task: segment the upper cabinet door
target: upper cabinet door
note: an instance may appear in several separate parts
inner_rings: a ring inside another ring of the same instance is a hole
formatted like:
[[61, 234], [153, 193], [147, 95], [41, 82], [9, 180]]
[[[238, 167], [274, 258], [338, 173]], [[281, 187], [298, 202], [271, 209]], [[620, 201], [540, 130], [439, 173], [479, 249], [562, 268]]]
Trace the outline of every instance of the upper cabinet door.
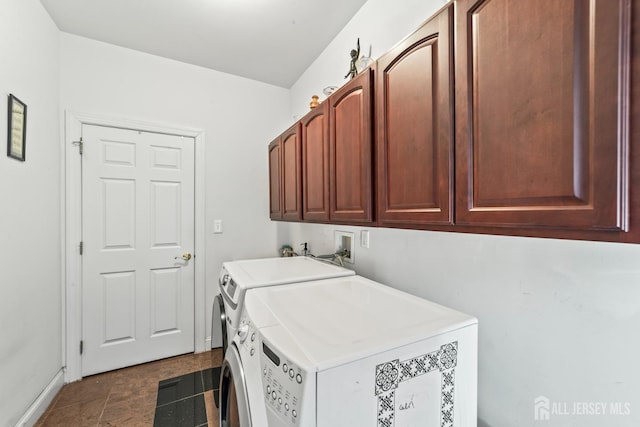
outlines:
[[415, 225], [426, 224], [451, 224], [453, 220], [453, 94], [452, 34], [453, 4], [428, 21], [418, 30], [378, 60], [376, 75], [377, 146], [378, 219], [382, 225], [405, 224]]
[[269, 144], [268, 150], [269, 156], [269, 179], [270, 201], [270, 218], [274, 220], [278, 220], [282, 219], [281, 192], [281, 169], [280, 165], [281, 161], [280, 142], [280, 137]]
[[328, 102], [323, 102], [309, 113], [301, 120], [302, 160], [302, 181], [303, 219], [311, 221], [329, 221], [329, 147]]
[[300, 124], [298, 122], [280, 136], [282, 157], [281, 163], [282, 167], [281, 175], [282, 183], [282, 218], [285, 220], [300, 220], [302, 212], [301, 177], [301, 171], [300, 167], [301, 159], [300, 128]]
[[367, 68], [348, 83], [332, 94], [329, 100], [330, 120], [330, 220], [348, 223], [366, 223], [372, 221], [372, 152], [373, 148], [372, 133], [372, 68]]
[[589, 230], [627, 230], [629, 117], [630, 21], [630, 0], [546, 0], [524, 1], [500, 0], [459, 0], [457, 4], [456, 73], [456, 223]]

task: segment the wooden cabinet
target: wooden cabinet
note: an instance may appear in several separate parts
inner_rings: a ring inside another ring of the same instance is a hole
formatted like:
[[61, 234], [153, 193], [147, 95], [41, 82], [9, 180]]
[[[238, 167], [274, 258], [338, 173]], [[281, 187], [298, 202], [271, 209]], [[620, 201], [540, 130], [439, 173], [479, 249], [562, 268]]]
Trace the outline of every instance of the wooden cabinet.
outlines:
[[280, 137], [269, 144], [268, 150], [269, 156], [269, 180], [270, 202], [270, 218], [273, 220], [282, 220], [281, 189], [281, 162]]
[[329, 127], [328, 102], [323, 102], [304, 117], [301, 122], [302, 168], [302, 203], [303, 209], [302, 218], [307, 221], [329, 221]]
[[379, 59], [375, 66], [362, 72], [270, 145], [271, 218], [280, 219], [495, 234], [615, 241], [640, 243], [640, 227], [632, 226], [632, 219], [640, 217], [640, 192], [632, 190], [640, 184], [640, 86], [637, 78], [640, 58], [640, 0], [547, 0], [525, 1], [499, 0], [459, 0], [439, 12], [411, 35]]
[[453, 4], [428, 21], [418, 30], [378, 60], [376, 75], [377, 146], [377, 190], [378, 220], [381, 225], [400, 225], [451, 224], [453, 220], [453, 60], [452, 54], [453, 32]]
[[372, 97], [373, 71], [370, 67], [341, 88], [328, 99], [310, 112], [269, 146], [270, 160], [271, 219], [288, 220], [300, 220], [316, 222], [336, 222], [358, 224], [371, 223], [373, 218], [373, 191], [372, 174], [373, 148], [372, 115], [373, 111]]
[[270, 219], [290, 220], [295, 221], [301, 219], [302, 210], [301, 205], [301, 175], [300, 164], [301, 160], [300, 129], [300, 124], [296, 123], [269, 145], [270, 193]]
[[517, 1], [503, 0], [459, 0], [457, 4], [456, 75], [456, 224], [555, 230], [626, 230], [628, 195], [630, 36], [630, 2], [625, 0], [566, 1], [558, 0]]
[[338, 90], [328, 100], [329, 105], [330, 177], [330, 219], [337, 222], [348, 223], [370, 223], [373, 218], [372, 152], [373, 148], [372, 133], [372, 80], [373, 69], [368, 68]]

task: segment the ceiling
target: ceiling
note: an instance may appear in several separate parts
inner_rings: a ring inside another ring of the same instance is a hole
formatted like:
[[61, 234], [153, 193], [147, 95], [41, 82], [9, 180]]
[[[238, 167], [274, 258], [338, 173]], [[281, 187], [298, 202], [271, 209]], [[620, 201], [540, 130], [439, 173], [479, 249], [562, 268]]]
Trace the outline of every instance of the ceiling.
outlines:
[[367, 0], [40, 0], [61, 31], [256, 80], [289, 89]]

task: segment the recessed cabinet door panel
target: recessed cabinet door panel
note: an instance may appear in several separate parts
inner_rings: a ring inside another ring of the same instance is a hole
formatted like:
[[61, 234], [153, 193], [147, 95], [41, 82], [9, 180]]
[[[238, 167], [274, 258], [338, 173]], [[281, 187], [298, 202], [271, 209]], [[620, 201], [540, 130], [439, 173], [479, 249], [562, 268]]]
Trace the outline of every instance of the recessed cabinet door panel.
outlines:
[[282, 195], [283, 199], [282, 204], [283, 207], [282, 218], [286, 220], [297, 220], [301, 219], [301, 177], [300, 164], [301, 160], [300, 147], [299, 124], [296, 124], [281, 136], [282, 163]]
[[453, 183], [452, 150], [452, 69], [451, 56], [453, 5], [435, 16], [391, 51], [378, 60], [377, 73], [377, 99], [378, 125], [377, 144], [378, 210], [380, 222], [384, 224], [447, 224], [452, 222]]
[[329, 148], [327, 102], [323, 103], [302, 119], [302, 138], [303, 206], [303, 220], [324, 221], [329, 220]]
[[279, 139], [272, 142], [269, 146], [269, 165], [270, 211], [270, 218], [275, 220], [282, 219], [281, 196], [280, 198], [281, 188], [280, 176], [281, 170], [280, 164], [281, 160], [280, 145]]
[[628, 0], [545, 0], [527, 1], [491, 0], [479, 1], [465, 0], [459, 2], [458, 26], [459, 32], [456, 49], [457, 137], [456, 157], [457, 179], [456, 223], [504, 226], [552, 227], [583, 229], [625, 230], [627, 226], [627, 171], [629, 72], [628, 23], [630, 10]]
[[371, 125], [372, 109], [371, 97], [372, 69], [367, 69], [337, 91], [329, 98], [330, 108], [330, 219], [348, 222], [370, 222], [372, 218], [372, 139]]

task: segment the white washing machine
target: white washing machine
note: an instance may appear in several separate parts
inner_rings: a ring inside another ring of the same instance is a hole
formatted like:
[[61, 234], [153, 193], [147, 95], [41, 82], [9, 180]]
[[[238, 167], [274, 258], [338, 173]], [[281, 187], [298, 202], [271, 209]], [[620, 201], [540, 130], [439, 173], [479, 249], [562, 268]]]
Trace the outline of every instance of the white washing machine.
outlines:
[[220, 294], [222, 298], [224, 311], [214, 321], [220, 319], [222, 330], [227, 336], [227, 342], [231, 343], [237, 330], [247, 289], [318, 280], [323, 279], [349, 276], [354, 275], [354, 271], [309, 257], [301, 256], [297, 257], [287, 257], [241, 260], [224, 262], [219, 275]]
[[225, 350], [225, 358], [221, 372], [220, 399], [220, 427], [258, 427], [267, 426], [263, 399], [261, 389], [257, 389], [257, 400], [251, 398], [252, 393], [245, 390], [256, 390], [251, 384], [251, 380], [261, 381], [260, 367], [257, 355], [259, 348], [255, 346], [256, 334], [248, 333], [249, 327], [248, 320], [241, 324], [241, 319], [246, 318], [243, 314], [245, 295], [251, 289], [296, 284], [301, 282], [351, 276], [356, 274], [351, 270], [307, 257], [290, 257], [286, 258], [273, 258], [233, 261], [224, 263], [219, 278], [220, 288], [224, 309], [220, 314], [220, 318], [222, 333], [227, 335], [229, 345]]
[[286, 286], [252, 290], [246, 294], [245, 306], [253, 329], [257, 330], [263, 396], [269, 427], [374, 427], [407, 427], [411, 426], [438, 427], [475, 427], [477, 423], [477, 320], [473, 317], [358, 276], [353, 276]]

